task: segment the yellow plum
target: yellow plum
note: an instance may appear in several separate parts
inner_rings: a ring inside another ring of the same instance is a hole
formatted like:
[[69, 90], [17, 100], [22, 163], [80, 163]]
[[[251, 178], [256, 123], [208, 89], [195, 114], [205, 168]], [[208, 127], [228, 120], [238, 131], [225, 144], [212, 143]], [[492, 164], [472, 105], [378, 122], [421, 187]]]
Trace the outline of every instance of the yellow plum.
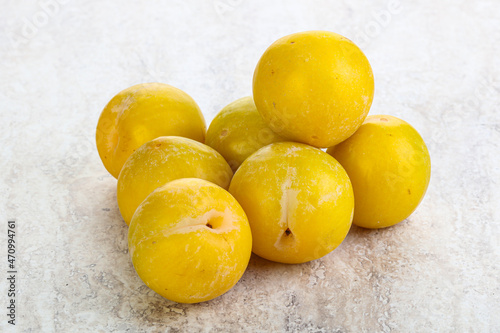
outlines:
[[353, 223], [359, 226], [367, 228], [380, 228], [392, 226], [406, 219], [417, 207], [424, 196], [430, 180], [431, 168], [430, 155], [422, 138], [416, 130], [406, 122], [398, 118], [387, 115], [374, 115], [368, 117], [356, 133], [343, 142], [331, 148], [327, 152], [337, 159], [347, 171], [353, 185], [355, 200], [355, 210]]
[[170, 181], [181, 178], [199, 178], [207, 180], [227, 189], [232, 176], [232, 170], [222, 156], [216, 151], [210, 147], [193, 140], [181, 137], [169, 136], [157, 138], [144, 144], [132, 154], [124, 165], [117, 182], [117, 195], [118, 205], [123, 218], [128, 225], [136, 209], [140, 204], [152, 191]]
[[168, 183], [152, 192], [140, 205], [131, 222], [128, 237], [129, 252], [135, 269], [142, 281], [150, 288], [167, 299], [182, 303], [195, 303], [209, 300], [219, 296], [231, 289], [242, 276], [248, 264], [251, 253], [252, 237], [247, 218], [243, 210], [236, 200], [225, 190], [215, 184], [199, 179], [179, 179]]
[[122, 91], [112, 98], [101, 113], [96, 130], [96, 144], [101, 159], [107, 171], [117, 179], [123, 165], [129, 156], [144, 143], [161, 136], [180, 136], [190, 138], [203, 143], [205, 136], [206, 127], [204, 118], [196, 102], [187, 94], [181, 90], [169, 85], [160, 83], [147, 83], [132, 86]]
[[206, 140], [206, 144], [217, 150], [226, 160], [235, 172], [245, 159], [260, 148], [274, 142], [284, 141], [286, 140], [273, 132], [266, 124], [258, 112], [253, 101], [253, 97], [244, 97], [233, 102], [222, 109], [216, 116], [211, 123], [207, 131]]
[[374, 92], [374, 80], [371, 66], [362, 51], [350, 40], [340, 35], [326, 31], [309, 31], [292, 34], [278, 39], [264, 52], [255, 69], [253, 80], [253, 96], [258, 110], [270, 128], [276, 133], [290, 140], [306, 143], [316, 147], [328, 148], [344, 140], [354, 133], [366, 117], [372, 103]]
[[229, 191], [239, 202], [247, 214], [253, 237], [253, 252], [266, 259], [284, 263], [302, 263], [319, 258], [333, 251], [345, 238], [351, 226], [354, 204], [352, 187], [346, 172], [336, 160], [321, 150], [302, 143], [282, 142], [271, 144], [262, 148], [245, 160], [235, 174], [231, 182]]

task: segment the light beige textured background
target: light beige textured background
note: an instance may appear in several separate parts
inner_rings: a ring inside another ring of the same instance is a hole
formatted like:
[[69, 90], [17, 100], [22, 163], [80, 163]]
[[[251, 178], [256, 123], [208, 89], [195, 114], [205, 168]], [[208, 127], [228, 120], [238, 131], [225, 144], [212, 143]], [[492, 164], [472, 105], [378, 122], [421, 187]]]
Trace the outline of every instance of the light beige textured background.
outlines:
[[[178, 331], [403, 332], [500, 332], [499, 164], [500, 125], [498, 113], [500, 102], [500, 4], [497, 0], [371, 1], [274, 1], [268, 0], [150, 1], [2, 0], [0, 15], [0, 242], [0, 331], [11, 331], [6, 322], [6, 219], [15, 218], [18, 222], [18, 332], [174, 332]], [[247, 272], [234, 289], [216, 300], [196, 305], [182, 305], [166, 301], [144, 286], [133, 270], [127, 253], [126, 226], [121, 219], [116, 205], [115, 180], [104, 170], [95, 148], [94, 133], [99, 113], [113, 94], [133, 84], [151, 81], [165, 82], [185, 90], [200, 104], [208, 123], [225, 104], [251, 93], [251, 80], [255, 64], [265, 48], [277, 38], [293, 32], [314, 29], [332, 30], [351, 38], [366, 52], [376, 76], [376, 92], [371, 114], [386, 113], [398, 116], [413, 124], [427, 142], [432, 157], [433, 173], [427, 196], [413, 216], [396, 227], [374, 232], [353, 227], [345, 242], [329, 256], [307, 264], [291, 266], [275, 264], [253, 256]]]

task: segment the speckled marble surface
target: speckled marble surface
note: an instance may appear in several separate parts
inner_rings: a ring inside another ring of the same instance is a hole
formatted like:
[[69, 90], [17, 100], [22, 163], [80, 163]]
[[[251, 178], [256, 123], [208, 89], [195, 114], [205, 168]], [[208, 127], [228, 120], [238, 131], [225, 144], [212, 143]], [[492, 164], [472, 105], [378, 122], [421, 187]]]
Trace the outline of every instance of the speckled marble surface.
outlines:
[[[471, 1], [321, 1], [265, 1], [235, 0], [185, 1], [94, 1], [49, 0], [31, 1], [3, 0], [0, 15], [0, 124], [0, 206], [1, 210], [0, 247], [0, 331], [39, 332], [281, 331], [300, 332], [500, 332], [500, 217], [499, 164], [500, 126], [498, 112], [500, 101], [500, 4], [497, 0]], [[135, 83], [157, 81], [173, 84], [189, 93], [199, 104], [209, 122], [224, 105], [251, 92], [251, 80], [255, 64], [266, 47], [277, 38], [293, 32], [314, 29], [332, 30], [353, 39], [366, 52], [375, 72], [376, 92], [371, 114], [386, 113], [398, 116], [413, 124], [426, 140], [432, 158], [433, 172], [428, 194], [416, 212], [406, 221], [386, 230], [371, 231], [353, 227], [343, 244], [330, 255], [310, 263], [295, 266], [275, 264], [253, 256], [244, 277], [230, 292], [212, 301], [195, 305], [180, 305], [163, 299], [144, 286], [134, 271], [127, 253], [127, 228], [118, 211], [115, 192], [116, 180], [105, 171], [95, 149], [94, 132], [101, 109], [116, 92]], [[17, 220], [18, 269], [17, 326], [7, 325], [6, 222], [10, 217]]]

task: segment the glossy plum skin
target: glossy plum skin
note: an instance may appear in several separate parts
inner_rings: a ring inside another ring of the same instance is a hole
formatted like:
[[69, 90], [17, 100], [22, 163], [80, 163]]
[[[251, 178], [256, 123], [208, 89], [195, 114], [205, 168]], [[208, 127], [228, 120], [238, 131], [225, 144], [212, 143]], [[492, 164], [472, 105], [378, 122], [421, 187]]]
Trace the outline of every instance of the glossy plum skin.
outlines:
[[140, 205], [131, 222], [128, 235], [129, 252], [136, 272], [146, 285], [165, 298], [180, 303], [196, 303], [210, 300], [219, 296], [231, 289], [242, 276], [248, 264], [251, 255], [252, 237], [247, 218], [243, 210], [236, 200], [224, 189], [208, 181], [188, 178], [171, 181], [154, 191]]
[[355, 200], [355, 210], [353, 223], [359, 226], [367, 228], [382, 228], [392, 226], [406, 219], [417, 207], [425, 195], [431, 177], [431, 164], [429, 152], [420, 134], [410, 125], [404, 121], [393, 116], [385, 115], [374, 115], [368, 117], [356, 133], [343, 142], [331, 148], [327, 152], [337, 159], [347, 171], [353, 185]]
[[350, 228], [354, 209], [354, 198], [351, 184], [345, 171], [335, 159], [319, 149], [301, 143], [282, 142], [271, 144], [262, 148], [245, 160], [235, 174], [228, 190], [239, 202], [247, 214], [253, 235], [253, 252], [266, 259], [284, 263], [301, 263], [317, 259], [333, 251], [345, 238]]
[[117, 182], [117, 194], [118, 206], [124, 220], [128, 224], [137, 208], [146, 197], [157, 188], [170, 181], [181, 178], [198, 178], [207, 180], [227, 189], [233, 174], [231, 168], [220, 154], [210, 147], [193, 140], [181, 137], [168, 136], [157, 138], [144, 144], [131, 155], [123, 167]]
[[218, 151], [226, 160], [235, 172], [245, 159], [253, 153], [264, 146], [276, 142], [285, 141], [285, 139], [273, 132], [266, 124], [257, 110], [253, 101], [252, 97], [244, 97], [229, 104], [218, 113], [211, 123], [207, 131], [206, 140], [206, 144]]
[[316, 147], [327, 148], [344, 140], [354, 133], [367, 116], [372, 103], [374, 92], [374, 79], [371, 67], [365, 55], [352, 41], [340, 35], [326, 31], [308, 31], [285, 36], [276, 41], [264, 52], [255, 69], [253, 80], [253, 96], [258, 110], [270, 128], [276, 133], [291, 141], [303, 142]]
[[169, 85], [160, 83], [146, 83], [132, 86], [122, 91], [112, 98], [101, 113], [96, 130], [96, 145], [103, 164], [110, 174], [117, 178], [123, 165], [131, 154], [143, 144], [160, 136], [180, 136], [189, 138], [204, 143], [206, 127], [204, 118], [196, 102], [186, 93], [181, 90]]

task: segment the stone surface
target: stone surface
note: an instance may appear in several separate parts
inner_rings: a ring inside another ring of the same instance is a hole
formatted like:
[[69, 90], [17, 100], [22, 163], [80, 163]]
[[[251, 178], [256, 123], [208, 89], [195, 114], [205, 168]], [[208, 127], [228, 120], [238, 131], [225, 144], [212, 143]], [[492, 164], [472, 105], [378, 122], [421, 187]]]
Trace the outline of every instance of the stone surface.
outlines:
[[[0, 15], [0, 175], [1, 242], [0, 285], [0, 332], [12, 331], [4, 313], [7, 302], [7, 219], [17, 219], [18, 259], [17, 332], [174, 332], [178, 331], [403, 332], [500, 332], [500, 318], [499, 159], [500, 129], [498, 110], [500, 103], [500, 4], [497, 0], [469, 1], [316, 1], [211, 0], [207, 1], [31, 1], [3, 0]], [[329, 256], [303, 265], [280, 265], [253, 256], [247, 272], [233, 290], [210, 302], [186, 306], [165, 300], [147, 288], [135, 274], [127, 253], [127, 228], [118, 211], [115, 191], [116, 181], [104, 169], [95, 148], [95, 128], [100, 111], [115, 93], [133, 84], [151, 81], [167, 82], [188, 92], [200, 104], [208, 123], [225, 104], [251, 93], [252, 71], [264, 49], [277, 38], [292, 32], [315, 29], [332, 30], [353, 39], [365, 52], [373, 67], [377, 87], [371, 114], [387, 113], [406, 119], [424, 136], [432, 157], [432, 177], [426, 198], [409, 220], [386, 230], [371, 231], [353, 227], [344, 243]]]

